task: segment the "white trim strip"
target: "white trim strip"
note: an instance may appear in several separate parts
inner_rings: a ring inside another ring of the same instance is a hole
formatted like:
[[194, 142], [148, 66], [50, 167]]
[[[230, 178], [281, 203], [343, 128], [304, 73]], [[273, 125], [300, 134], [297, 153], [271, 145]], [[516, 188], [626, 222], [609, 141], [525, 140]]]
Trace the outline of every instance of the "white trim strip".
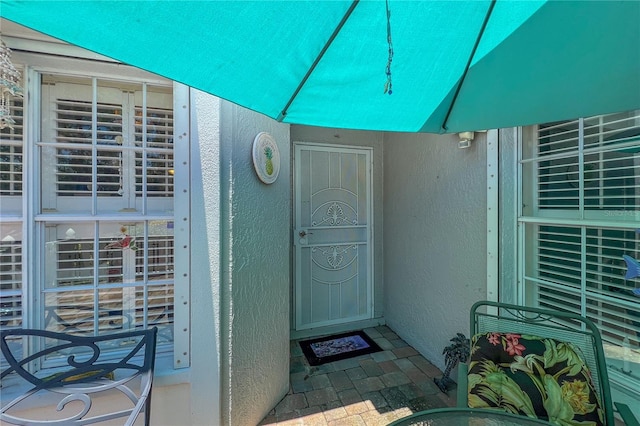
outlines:
[[498, 301], [499, 291], [499, 202], [498, 180], [499, 172], [498, 135], [498, 130], [490, 130], [486, 133], [487, 179], [486, 190], [487, 200], [486, 211], [487, 217], [487, 248], [486, 264], [487, 270], [487, 300], [494, 301]]

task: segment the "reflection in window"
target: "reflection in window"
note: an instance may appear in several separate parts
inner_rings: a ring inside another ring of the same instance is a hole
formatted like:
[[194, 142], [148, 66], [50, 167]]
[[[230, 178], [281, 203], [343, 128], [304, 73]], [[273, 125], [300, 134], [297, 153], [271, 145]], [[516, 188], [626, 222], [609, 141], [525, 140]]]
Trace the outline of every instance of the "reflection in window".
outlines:
[[[71, 227], [65, 224], [48, 226], [47, 256], [45, 271], [47, 286], [45, 298], [46, 312], [45, 325], [48, 330], [83, 333], [99, 333], [143, 327], [156, 326], [168, 333], [160, 333], [167, 343], [171, 341], [173, 322], [173, 277], [174, 266], [172, 221], [152, 221], [123, 224], [110, 222], [84, 223]], [[97, 228], [100, 236], [97, 240], [92, 232]]]
[[19, 327], [22, 325], [22, 240], [21, 223], [4, 223], [0, 225], [0, 326], [8, 328]]

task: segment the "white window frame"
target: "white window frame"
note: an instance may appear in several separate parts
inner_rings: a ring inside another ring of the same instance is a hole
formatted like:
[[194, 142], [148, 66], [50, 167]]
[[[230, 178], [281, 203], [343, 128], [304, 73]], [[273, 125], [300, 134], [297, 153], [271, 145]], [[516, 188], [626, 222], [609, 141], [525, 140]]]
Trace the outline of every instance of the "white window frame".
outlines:
[[[536, 238], [531, 241], [526, 237], [526, 224], [572, 226], [578, 228], [582, 227], [581, 236], [585, 238], [585, 226], [603, 229], [609, 227], [634, 230], [638, 228], [640, 212], [636, 211], [634, 217], [630, 214], [608, 215], [601, 211], [589, 210], [582, 210], [584, 203], [584, 192], [580, 191], [579, 210], [553, 211], [551, 216], [548, 211], [538, 210], [536, 201], [536, 209], [531, 215], [525, 216], [523, 212], [523, 204], [527, 199], [524, 193], [526, 184], [528, 190], [534, 191], [537, 186], [537, 168], [533, 167], [533, 175], [525, 178], [522, 161], [525, 139], [524, 135], [525, 129], [517, 128], [515, 164], [517, 172], [517, 179], [515, 201], [517, 208], [517, 280], [518, 284], [514, 290], [517, 303], [524, 305], [535, 305], [536, 296], [529, 293], [525, 286], [527, 265], [535, 260], [527, 257], [527, 252], [534, 253], [538, 250], [527, 249], [529, 245], [538, 243]], [[609, 377], [612, 383], [614, 399], [630, 398], [637, 400], [640, 396], [640, 380], [624, 374], [617, 368], [613, 368], [609, 365]], [[583, 160], [585, 155], [583, 151], [582, 143], [580, 143], [579, 152], [579, 169], [581, 173], [584, 168]], [[581, 303], [582, 314], [585, 314], [586, 304], [584, 294]], [[536, 133], [536, 125], [526, 129]], [[584, 281], [586, 268], [582, 267], [582, 276]], [[583, 188], [583, 178], [580, 178], [580, 189]], [[580, 138], [584, 137], [581, 130]], [[584, 211], [583, 216], [578, 214]], [[579, 119], [582, 124], [584, 119]], [[617, 393], [622, 390], [622, 394]]]
[[[24, 283], [34, 283], [37, 278], [42, 276], [42, 265], [37, 264], [39, 247], [32, 243], [37, 240], [37, 222], [48, 220], [58, 222], [73, 221], [73, 216], [38, 214], [39, 169], [38, 164], [38, 150], [35, 145], [40, 133], [40, 73], [62, 74], [74, 74], [116, 80], [151, 83], [171, 86], [173, 91], [174, 133], [174, 206], [173, 211], [174, 233], [174, 337], [172, 356], [158, 356], [156, 370], [168, 370], [186, 368], [190, 366], [190, 222], [190, 187], [189, 122], [190, 118], [189, 103], [190, 92], [188, 87], [121, 64], [106, 62], [99, 62], [30, 53], [14, 52], [13, 59], [15, 63], [24, 65], [24, 119], [22, 216], [11, 214], [0, 218], [1, 222], [22, 222], [22, 278]], [[33, 284], [22, 287], [23, 328], [38, 327], [41, 321], [39, 294], [40, 284]], [[127, 214], [127, 221], [146, 221], [154, 219], [144, 213], [138, 216]], [[111, 215], [103, 219], [113, 220], [115, 216]], [[97, 215], [92, 218], [98, 221], [102, 218]]]

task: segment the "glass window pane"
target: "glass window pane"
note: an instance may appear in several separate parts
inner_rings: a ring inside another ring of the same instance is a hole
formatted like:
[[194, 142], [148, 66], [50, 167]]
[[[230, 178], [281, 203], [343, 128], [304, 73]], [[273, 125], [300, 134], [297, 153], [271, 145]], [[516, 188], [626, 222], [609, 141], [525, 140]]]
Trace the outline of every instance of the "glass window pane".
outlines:
[[12, 119], [16, 122], [10, 127], [8, 126], [0, 129], [0, 195], [4, 198], [8, 196], [20, 196], [22, 192], [23, 153], [22, 149], [23, 139], [23, 100], [20, 98], [13, 98], [9, 100], [9, 109]]
[[158, 326], [161, 331], [161, 341], [168, 343], [173, 341], [173, 323], [174, 253], [173, 220], [155, 220], [125, 223], [109, 221], [89, 222], [74, 224], [57, 224], [49, 223], [44, 226], [46, 237], [45, 277], [47, 285], [45, 289], [45, 328], [53, 330], [80, 333], [104, 333], [141, 327]]
[[135, 175], [136, 185], [136, 196], [141, 196], [146, 188], [147, 197], [172, 197], [173, 191], [173, 108], [167, 88], [152, 86], [147, 86], [134, 94], [135, 110], [135, 146], [142, 149], [136, 151]]
[[148, 305], [145, 313], [142, 302], [144, 300], [143, 289], [140, 289], [137, 295], [138, 306], [137, 315], [144, 317], [137, 319], [139, 322], [145, 321], [150, 326], [154, 326], [158, 327], [158, 344], [169, 343], [173, 343], [174, 323], [174, 301], [173, 284], [160, 284], [147, 287], [147, 295]]
[[[42, 81], [42, 90], [51, 101], [43, 104], [43, 133], [40, 148], [42, 166], [43, 210], [91, 213], [96, 206], [98, 212], [141, 211], [148, 210], [168, 212], [172, 209], [173, 187], [173, 99], [171, 87], [161, 87], [104, 80], [53, 75], [44, 75]], [[145, 196], [153, 198], [164, 197], [166, 201], [152, 203], [147, 209]]]
[[57, 225], [48, 224], [45, 229], [46, 240], [45, 245], [45, 288], [70, 287], [92, 287], [94, 280], [94, 251], [93, 224], [61, 224]]
[[[172, 280], [174, 271], [174, 221], [149, 221], [148, 240], [147, 244], [141, 241], [140, 246], [143, 250], [137, 252], [136, 266], [137, 266], [136, 274], [141, 279], [146, 281], [159, 280]], [[146, 272], [145, 269], [145, 258], [146, 260]]]
[[73, 333], [73, 334], [94, 333], [95, 314], [94, 311], [94, 293], [93, 289], [76, 290], [71, 291], [46, 292], [44, 297], [45, 307], [44, 328], [51, 331]]
[[4, 223], [0, 224], [0, 324], [2, 328], [17, 327], [22, 327], [22, 224], [18, 222], [14, 223]]

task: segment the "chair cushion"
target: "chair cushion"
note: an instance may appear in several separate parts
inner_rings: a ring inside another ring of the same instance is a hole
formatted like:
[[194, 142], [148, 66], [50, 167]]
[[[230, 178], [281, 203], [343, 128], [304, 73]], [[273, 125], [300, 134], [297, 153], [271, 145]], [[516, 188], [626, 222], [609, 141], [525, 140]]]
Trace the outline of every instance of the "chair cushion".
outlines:
[[500, 408], [508, 412], [543, 419], [558, 425], [580, 424], [603, 425], [604, 421], [601, 405], [588, 368], [578, 349], [571, 344], [553, 339], [534, 336], [504, 333], [486, 333], [473, 336], [471, 342], [471, 352], [468, 377], [469, 408]]

